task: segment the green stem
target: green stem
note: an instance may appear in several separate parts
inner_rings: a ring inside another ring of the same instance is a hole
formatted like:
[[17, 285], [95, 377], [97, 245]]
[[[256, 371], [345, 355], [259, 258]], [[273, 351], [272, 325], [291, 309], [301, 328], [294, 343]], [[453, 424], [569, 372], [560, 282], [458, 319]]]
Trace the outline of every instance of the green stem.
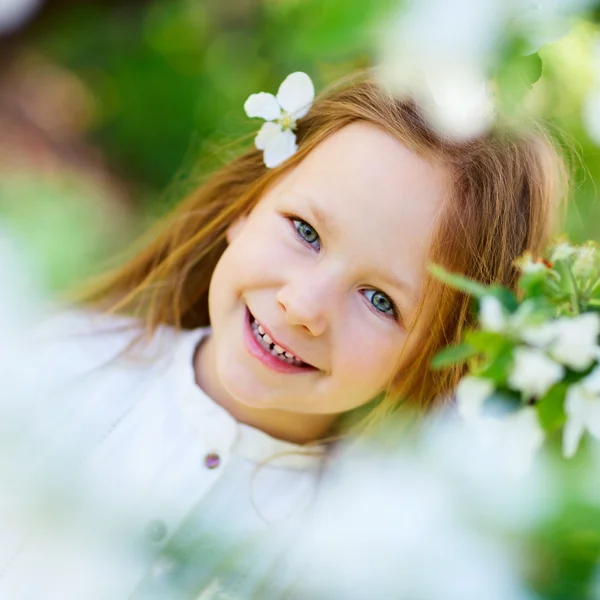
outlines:
[[570, 268], [565, 261], [559, 260], [555, 266], [555, 270], [560, 274], [561, 280], [568, 284], [568, 289], [565, 289], [564, 283], [562, 286], [565, 292], [568, 292], [572, 310], [575, 315], [579, 315], [581, 312], [581, 308], [579, 300], [579, 292], [577, 284]]
[[568, 274], [569, 280], [571, 287], [571, 300], [574, 313], [578, 316], [581, 312], [581, 308], [579, 300], [578, 286], [570, 268], [565, 269]]

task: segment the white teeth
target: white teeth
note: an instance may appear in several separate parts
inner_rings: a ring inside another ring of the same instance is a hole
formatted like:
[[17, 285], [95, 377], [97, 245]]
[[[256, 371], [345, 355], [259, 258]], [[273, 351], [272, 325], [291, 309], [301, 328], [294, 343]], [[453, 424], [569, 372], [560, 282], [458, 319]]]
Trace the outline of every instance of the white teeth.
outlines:
[[[282, 361], [292, 365], [301, 366], [303, 363], [297, 359], [294, 355], [283, 348], [277, 344], [275, 344], [270, 336], [264, 332], [264, 329], [255, 319], [252, 323], [252, 328], [256, 338], [265, 350]], [[274, 347], [271, 349], [271, 344]]]

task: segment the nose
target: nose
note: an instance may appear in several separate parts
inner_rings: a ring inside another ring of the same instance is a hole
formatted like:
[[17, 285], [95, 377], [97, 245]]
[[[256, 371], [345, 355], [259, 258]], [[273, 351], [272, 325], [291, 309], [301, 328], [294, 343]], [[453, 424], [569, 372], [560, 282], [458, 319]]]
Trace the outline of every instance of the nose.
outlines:
[[318, 277], [313, 273], [309, 275], [304, 273], [289, 281], [279, 289], [276, 298], [283, 309], [288, 324], [302, 327], [314, 336], [321, 336], [326, 330], [330, 312], [335, 305], [335, 293], [331, 280], [325, 277]]

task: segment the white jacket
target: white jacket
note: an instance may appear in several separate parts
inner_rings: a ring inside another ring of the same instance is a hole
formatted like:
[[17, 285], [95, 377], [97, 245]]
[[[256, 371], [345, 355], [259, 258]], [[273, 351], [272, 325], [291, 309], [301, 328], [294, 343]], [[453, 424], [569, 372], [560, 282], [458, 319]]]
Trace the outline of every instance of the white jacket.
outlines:
[[0, 600], [117, 600], [131, 598], [252, 598], [261, 573], [269, 570], [278, 550], [269, 548], [272, 532], [287, 527], [311, 504], [319, 474], [321, 457], [237, 422], [196, 385], [192, 363], [194, 350], [209, 328], [180, 332], [163, 326], [149, 343], [124, 356], [119, 355], [136, 333], [133, 320], [66, 310], [30, 336], [18, 364], [23, 365], [21, 378], [29, 378], [25, 391], [5, 390], [1, 399], [0, 518]]

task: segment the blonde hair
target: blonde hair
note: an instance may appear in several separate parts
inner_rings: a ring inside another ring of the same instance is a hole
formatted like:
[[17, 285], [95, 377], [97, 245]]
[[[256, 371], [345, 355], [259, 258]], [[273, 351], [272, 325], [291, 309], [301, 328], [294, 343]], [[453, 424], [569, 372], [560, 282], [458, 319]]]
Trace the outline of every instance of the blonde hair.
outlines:
[[[266, 169], [261, 152], [252, 148], [213, 174], [149, 232], [150, 241], [125, 264], [88, 282], [72, 298], [110, 312], [130, 314], [141, 318], [149, 336], [162, 324], [188, 329], [209, 325], [208, 292], [212, 273], [226, 246], [226, 230], [239, 217], [250, 212], [266, 190], [280, 176], [300, 163], [319, 143], [348, 124], [360, 121], [370, 123], [385, 131], [421, 157], [444, 164], [451, 176], [451, 189], [430, 248], [430, 261], [484, 283], [498, 282], [514, 288], [517, 276], [513, 260], [527, 249], [537, 254], [544, 249], [553, 231], [560, 203], [566, 195], [568, 177], [564, 163], [549, 136], [539, 125], [530, 124], [525, 128], [498, 128], [481, 137], [463, 143], [447, 139], [430, 129], [411, 100], [397, 100], [370, 78], [347, 80], [320, 95], [307, 115], [297, 123], [298, 152], [277, 169]], [[427, 332], [407, 351], [383, 398], [369, 415], [369, 422], [377, 421], [405, 399], [419, 408], [428, 408], [451, 393], [463, 372], [459, 367], [433, 371], [429, 367], [431, 359], [443, 346], [457, 342], [470, 320], [470, 298], [428, 276], [417, 313]]]

